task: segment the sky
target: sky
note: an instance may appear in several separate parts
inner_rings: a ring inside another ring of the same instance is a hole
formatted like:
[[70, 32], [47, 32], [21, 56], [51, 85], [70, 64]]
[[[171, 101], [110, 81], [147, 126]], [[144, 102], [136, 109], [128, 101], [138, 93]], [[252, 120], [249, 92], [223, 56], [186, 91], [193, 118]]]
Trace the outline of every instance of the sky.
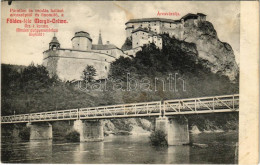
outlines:
[[[125, 30], [125, 24], [129, 19], [138, 18], [153, 18], [155, 17], [173, 19], [179, 19], [188, 13], [203, 13], [207, 15], [207, 20], [211, 22], [216, 30], [220, 41], [229, 43], [232, 47], [236, 56], [236, 60], [239, 64], [240, 30], [240, 1], [219, 2], [215, 1], [211, 2], [207, 1], [195, 1], [185, 2], [164, 1], [160, 2], [156, 1], [111, 1], [107, 2], [101, 1], [64, 1], [66, 2], [58, 1], [53, 2], [47, 1], [35, 1], [27, 2], [13, 1], [12, 5], [8, 6], [6, 1], [1, 3], [1, 23], [1, 63], [23, 65], [28, 65], [32, 62], [36, 64], [42, 64], [43, 56], [42, 52], [48, 49], [48, 45], [54, 34], [52, 33], [47, 33], [43, 36], [32, 37], [27, 34], [29, 33], [16, 33], [16, 27], [23, 28], [23, 26], [15, 24], [7, 24], [6, 20], [9, 16], [9, 12], [10, 8], [15, 9], [64, 9], [64, 18], [68, 20], [68, 24], [55, 24], [50, 26], [59, 30], [56, 35], [61, 45], [61, 48], [71, 48], [72, 46], [71, 39], [76, 31], [84, 31], [88, 32], [93, 40], [93, 44], [97, 44], [98, 40], [99, 30], [101, 30], [103, 42], [109, 41], [113, 44], [120, 48], [124, 42], [126, 37]], [[161, 12], [176, 12], [180, 13], [180, 16], [157, 16], [158, 11]]]

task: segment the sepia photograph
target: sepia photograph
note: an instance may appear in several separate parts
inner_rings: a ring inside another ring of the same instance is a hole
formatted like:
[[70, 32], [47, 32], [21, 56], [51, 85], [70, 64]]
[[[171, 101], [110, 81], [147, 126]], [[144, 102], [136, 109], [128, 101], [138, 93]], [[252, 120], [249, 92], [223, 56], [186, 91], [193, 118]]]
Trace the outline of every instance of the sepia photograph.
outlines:
[[83, 1], [1, 1], [1, 159], [1, 163], [80, 164], [239, 164], [240, 103], [241, 4], [239, 1]]

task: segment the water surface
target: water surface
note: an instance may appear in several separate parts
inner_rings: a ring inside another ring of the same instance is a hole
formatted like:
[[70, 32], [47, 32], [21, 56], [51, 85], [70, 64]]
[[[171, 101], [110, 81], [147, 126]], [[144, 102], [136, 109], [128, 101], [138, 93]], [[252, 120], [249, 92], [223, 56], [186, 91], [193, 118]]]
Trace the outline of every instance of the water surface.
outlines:
[[9, 163], [76, 163], [80, 164], [109, 163], [120, 163], [127, 164], [131, 163], [140, 164], [147, 163], [152, 164], [156, 163], [157, 164], [168, 163], [166, 164], [187, 163], [235, 163], [235, 143], [237, 142], [238, 138], [237, 132], [229, 132], [225, 133], [211, 133], [191, 134], [191, 141], [198, 144], [207, 144], [202, 147], [186, 145], [182, 146], [171, 146], [164, 148], [156, 148], [149, 145], [149, 134], [125, 136], [107, 136], [103, 142], [76, 143], [72, 143], [57, 141], [43, 141], [21, 142], [2, 142], [1, 148], [2, 150], [2, 162]]

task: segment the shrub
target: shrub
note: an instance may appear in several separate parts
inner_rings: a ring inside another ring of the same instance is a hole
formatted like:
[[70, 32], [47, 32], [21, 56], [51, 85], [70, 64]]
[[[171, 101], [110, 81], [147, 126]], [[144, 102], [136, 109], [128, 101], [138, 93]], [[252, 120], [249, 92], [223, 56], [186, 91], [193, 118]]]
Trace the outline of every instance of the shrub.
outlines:
[[78, 132], [74, 130], [70, 132], [64, 137], [69, 141], [74, 142], [79, 142], [80, 140], [80, 136], [79, 132]]
[[26, 127], [22, 129], [19, 133], [19, 137], [23, 140], [29, 140], [30, 138], [30, 128]]
[[160, 130], [152, 132], [149, 138], [150, 138], [150, 143], [154, 146], [168, 146], [168, 144], [166, 138], [167, 135], [163, 132], [163, 131]]

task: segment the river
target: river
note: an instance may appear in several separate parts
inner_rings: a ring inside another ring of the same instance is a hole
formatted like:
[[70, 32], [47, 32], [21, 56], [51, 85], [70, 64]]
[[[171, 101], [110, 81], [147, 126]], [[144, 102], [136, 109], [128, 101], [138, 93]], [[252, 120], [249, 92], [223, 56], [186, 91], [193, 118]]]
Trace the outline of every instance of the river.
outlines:
[[2, 141], [1, 150], [1, 161], [5, 163], [76, 163], [80, 164], [107, 163], [117, 163], [128, 164], [132, 163], [137, 164], [170, 164], [191, 163], [195, 164], [204, 163], [210, 164], [213, 163], [224, 164], [237, 163], [235, 160], [235, 145], [238, 140], [238, 132], [224, 132], [220, 133], [209, 133], [191, 134], [190, 138], [193, 143], [202, 144], [198, 146], [182, 145], [184, 146], [172, 146], [161, 148], [156, 148], [149, 145], [149, 134], [141, 134], [126, 136], [112, 136], [114, 135], [107, 136], [103, 142], [75, 143], [71, 143], [59, 141], [52, 141], [12, 142]]

